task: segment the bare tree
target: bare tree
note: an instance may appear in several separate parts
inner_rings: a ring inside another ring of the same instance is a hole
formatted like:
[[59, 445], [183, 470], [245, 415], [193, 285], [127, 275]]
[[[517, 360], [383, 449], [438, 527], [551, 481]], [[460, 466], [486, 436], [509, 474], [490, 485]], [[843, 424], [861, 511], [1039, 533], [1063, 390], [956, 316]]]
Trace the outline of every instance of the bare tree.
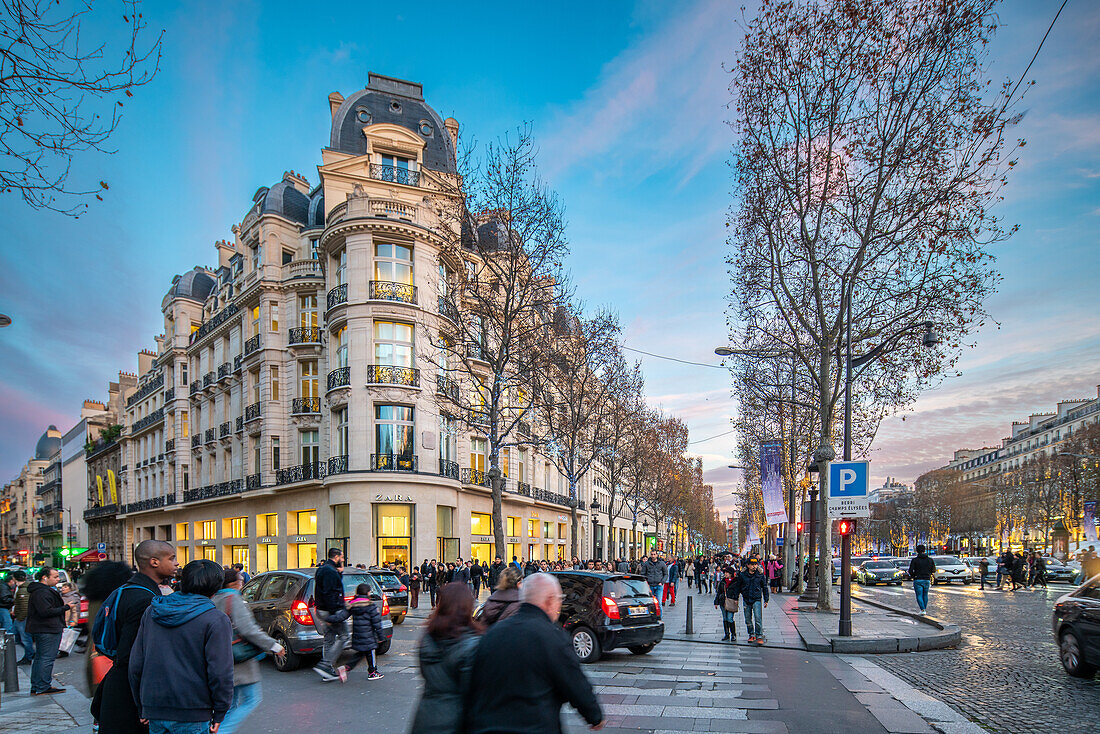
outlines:
[[660, 469], [660, 455], [655, 449], [657, 441], [658, 424], [662, 418], [657, 412], [647, 408], [642, 408], [635, 417], [632, 428], [628, 432], [624, 449], [626, 460], [623, 503], [631, 512], [631, 547], [632, 559], [638, 559], [637, 536], [637, 526], [648, 510], [651, 494], [650, 488], [655, 484], [657, 475]]
[[105, 144], [118, 125], [125, 98], [134, 96], [132, 90], [151, 81], [159, 67], [162, 33], [150, 36], [138, 0], [120, 0], [119, 15], [126, 31], [120, 43], [97, 38], [88, 44], [86, 27], [94, 8], [91, 0], [63, 3], [46, 0], [4, 0], [0, 20], [0, 192], [19, 192], [28, 205], [77, 216], [87, 205], [76, 200], [93, 196], [100, 200], [108, 185], [104, 180], [93, 186], [70, 184], [69, 175], [75, 154], [89, 150], [108, 152]]
[[608, 496], [608, 505], [605, 509], [608, 515], [608, 551], [610, 560], [613, 543], [614, 521], [628, 505], [629, 488], [627, 481], [631, 464], [630, 443], [639, 418], [645, 409], [643, 394], [644, 381], [639, 362], [628, 365], [618, 348], [606, 378], [609, 384], [607, 415], [604, 425], [604, 437], [600, 460], [597, 465], [598, 475], [604, 486]]
[[[1016, 87], [1007, 85], [987, 99], [982, 53], [995, 28], [994, 0], [917, 0], [790, 2], [764, 0], [760, 14], [750, 21], [734, 72], [737, 142], [735, 165], [739, 202], [731, 222], [737, 318], [791, 351], [814, 380], [818, 418], [817, 447], [821, 458], [831, 459], [840, 390], [838, 370], [843, 344], [867, 355], [853, 406], [873, 423], [910, 402], [927, 382], [951, 369], [972, 329], [985, 318], [982, 304], [996, 282], [987, 245], [1008, 236], [989, 209], [1014, 161], [1006, 147], [1006, 131], [1015, 120]], [[934, 322], [944, 339], [938, 348], [922, 350], [908, 330], [921, 322]], [[820, 563], [818, 607], [830, 608], [828, 563]], [[818, 545], [819, 557], [827, 560], [831, 541], [827, 525]]]

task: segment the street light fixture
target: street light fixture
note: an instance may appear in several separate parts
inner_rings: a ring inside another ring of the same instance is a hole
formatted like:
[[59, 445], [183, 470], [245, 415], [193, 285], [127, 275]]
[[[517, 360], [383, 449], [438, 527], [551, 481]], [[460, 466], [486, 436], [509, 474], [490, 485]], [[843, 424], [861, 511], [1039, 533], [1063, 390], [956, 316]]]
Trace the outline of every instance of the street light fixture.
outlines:
[[12, 322], [11, 318], [5, 314], [0, 314], [0, 328], [9, 326]]

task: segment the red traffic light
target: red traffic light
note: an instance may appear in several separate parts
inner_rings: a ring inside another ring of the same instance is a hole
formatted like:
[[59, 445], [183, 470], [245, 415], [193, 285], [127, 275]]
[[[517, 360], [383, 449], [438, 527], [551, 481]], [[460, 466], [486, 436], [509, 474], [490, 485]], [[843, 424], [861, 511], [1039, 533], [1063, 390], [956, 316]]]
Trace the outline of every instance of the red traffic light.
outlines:
[[801, 522], [797, 522], [797, 533], [801, 534], [803, 531], [803, 522], [799, 521]]
[[855, 530], [855, 520], [843, 519], [838, 522], [837, 526], [839, 535], [844, 536], [850, 535]]

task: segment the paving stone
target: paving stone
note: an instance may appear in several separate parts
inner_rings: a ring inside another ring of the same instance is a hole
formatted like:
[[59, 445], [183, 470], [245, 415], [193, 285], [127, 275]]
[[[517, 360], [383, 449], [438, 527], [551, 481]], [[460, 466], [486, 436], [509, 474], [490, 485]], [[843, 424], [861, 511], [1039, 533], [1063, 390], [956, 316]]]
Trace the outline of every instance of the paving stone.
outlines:
[[903, 708], [869, 708], [870, 713], [892, 734], [935, 734], [934, 730], [917, 714]]

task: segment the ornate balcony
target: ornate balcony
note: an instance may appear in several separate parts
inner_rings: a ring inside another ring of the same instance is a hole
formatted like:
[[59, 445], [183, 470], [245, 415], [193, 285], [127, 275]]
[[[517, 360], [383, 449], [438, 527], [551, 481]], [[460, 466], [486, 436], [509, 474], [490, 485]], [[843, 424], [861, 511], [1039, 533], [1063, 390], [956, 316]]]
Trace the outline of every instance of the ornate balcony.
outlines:
[[405, 168], [388, 165], [378, 164], [370, 164], [370, 178], [377, 180], [383, 181], [416, 187], [420, 186], [420, 173], [417, 171], [411, 171]]
[[217, 375], [217, 380], [220, 382], [229, 378], [232, 371], [232, 366], [230, 362], [226, 362], [218, 366]]
[[245, 479], [245, 490], [249, 491], [261, 488], [262, 484], [262, 475], [259, 473], [255, 473], [247, 476]]
[[196, 380], [190, 383], [190, 395], [193, 396], [200, 392], [202, 388], [201, 380]]
[[532, 492], [532, 488], [530, 484], [525, 482], [518, 482], [516, 491], [519, 495], [530, 497]]
[[210, 499], [238, 494], [244, 491], [244, 483], [241, 479], [236, 479], [204, 487], [193, 488], [184, 492], [183, 501], [188, 502], [199, 500]]
[[374, 471], [402, 471], [415, 472], [417, 469], [417, 457], [414, 455], [396, 454], [371, 454], [371, 469]]
[[242, 432], [244, 423], [243, 416], [237, 416], [235, 420], [235, 432], [238, 433]]
[[438, 306], [440, 315], [448, 319], [457, 325], [460, 321], [457, 309], [451, 302], [441, 295], [438, 300]]
[[305, 397], [303, 398], [294, 398], [292, 401], [292, 414], [320, 414], [320, 398], [316, 397]]
[[130, 435], [133, 436], [141, 432], [162, 422], [164, 418], [164, 409], [161, 407], [144, 417], [134, 423], [131, 428]]
[[210, 319], [202, 324], [197, 330], [191, 333], [188, 343], [192, 345], [204, 338], [219, 326], [227, 321], [240, 310], [236, 304], [231, 303], [221, 311]]
[[444, 459], [439, 459], [439, 475], [457, 480], [459, 479], [459, 467], [456, 462]]
[[164, 376], [161, 372], [140, 388], [131, 396], [127, 400], [127, 408], [140, 401], [153, 392], [163, 387], [164, 383]]
[[241, 367], [242, 355], [238, 355], [234, 357], [233, 364], [233, 369], [234, 373], [241, 372]]
[[318, 480], [324, 478], [327, 472], [327, 462], [311, 462], [278, 470], [276, 471], [276, 483], [279, 485], [311, 480]]
[[175, 391], [174, 387], [166, 390], [165, 391], [163, 396], [165, 404], [170, 404], [174, 401], [175, 397]]
[[196, 434], [191, 436], [191, 448], [196, 449], [200, 447], [202, 442], [200, 434]]
[[140, 512], [159, 508], [163, 507], [167, 504], [174, 504], [175, 499], [173, 494], [172, 502], [166, 502], [166, 496], [160, 496], [148, 498], [124, 505], [122, 511], [126, 513]]
[[348, 298], [347, 289], [347, 283], [336, 286], [327, 292], [327, 309], [330, 310], [339, 305], [347, 303]]
[[204, 443], [207, 444], [213, 443], [215, 440], [215, 428], [207, 428], [204, 433]]
[[333, 370], [328, 374], [327, 383], [327, 390], [330, 391], [340, 387], [350, 386], [350, 367], [345, 366]]
[[246, 406], [244, 416], [244, 422], [247, 423], [260, 418], [260, 403], [258, 402]]
[[488, 414], [486, 410], [469, 409], [466, 413], [468, 422], [472, 425], [479, 426], [489, 426], [490, 423]]
[[529, 423], [521, 420], [518, 424], [518, 431], [520, 435], [528, 438], [532, 438], [532, 432], [531, 427]]
[[247, 340], [244, 344], [243, 354], [242, 357], [247, 357], [259, 350], [261, 345], [259, 333]]
[[375, 217], [390, 218], [399, 219], [407, 221], [415, 221], [417, 217], [417, 206], [413, 204], [409, 204], [394, 200], [386, 199], [375, 199], [371, 198], [369, 205], [370, 214]]
[[219, 424], [218, 434], [220, 439], [226, 439], [231, 437], [231, 425], [230, 421], [226, 421]]
[[413, 304], [417, 304], [417, 290], [416, 286], [395, 282], [370, 280], [369, 285], [368, 297], [372, 300], [382, 300]]
[[455, 401], [459, 400], [459, 387], [456, 381], [440, 373], [437, 377], [437, 395], [445, 396]]
[[110, 504], [97, 507], [90, 507], [84, 511], [83, 516], [86, 521], [98, 518], [113, 516], [119, 512], [119, 508], [117, 504]]
[[367, 365], [367, 384], [390, 384], [414, 387], [419, 387], [419, 369], [415, 368], [387, 365]]
[[321, 339], [322, 329], [315, 327], [294, 327], [289, 330], [288, 341], [288, 345], [321, 345]]
[[349, 455], [341, 455], [339, 456], [329, 457], [327, 475], [346, 473], [349, 467]]
[[310, 259], [292, 261], [284, 266], [288, 279], [315, 278], [323, 278], [324, 276], [321, 264], [318, 260]]
[[466, 346], [466, 352], [468, 358], [481, 361], [487, 361], [487, 356], [484, 347], [480, 344], [472, 342], [468, 342]]
[[202, 379], [203, 383], [203, 390], [211, 387], [215, 384], [216, 380], [216, 375], [214, 371], [210, 371], [204, 375]]
[[175, 438], [171, 439], [167, 439], [165, 442], [165, 453], [170, 453], [174, 452], [175, 448]]
[[486, 472], [471, 468], [462, 468], [460, 471], [460, 481], [464, 484], [486, 487], [492, 487], [489, 478]]

